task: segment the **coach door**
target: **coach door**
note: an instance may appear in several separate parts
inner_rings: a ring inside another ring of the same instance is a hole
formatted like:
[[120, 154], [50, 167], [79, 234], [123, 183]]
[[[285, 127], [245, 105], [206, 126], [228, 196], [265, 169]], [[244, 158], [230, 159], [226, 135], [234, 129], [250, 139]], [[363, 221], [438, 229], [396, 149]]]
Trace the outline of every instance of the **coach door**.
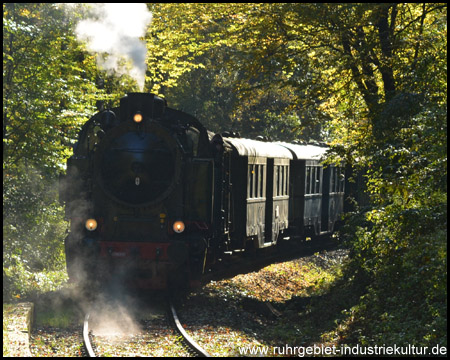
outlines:
[[257, 247], [263, 247], [265, 230], [265, 217], [266, 201], [265, 194], [266, 184], [264, 180], [266, 176], [266, 157], [254, 157], [256, 158], [249, 157], [248, 164], [247, 189], [247, 195], [246, 206], [247, 210], [246, 217], [246, 236], [256, 239]]
[[311, 230], [311, 235], [319, 235], [321, 230], [320, 226], [322, 217], [326, 217], [326, 214], [322, 212], [324, 200], [323, 194], [325, 193], [323, 186], [323, 166], [317, 161], [307, 160], [305, 170], [305, 187], [304, 210], [304, 224], [305, 228]]
[[265, 246], [276, 243], [280, 233], [287, 229], [289, 224], [288, 220], [289, 208], [289, 181], [290, 159], [280, 158], [274, 158], [276, 159], [267, 158], [267, 165], [266, 203], [265, 220], [266, 227], [265, 236]]
[[265, 245], [261, 244], [260, 247], [262, 247], [270, 245], [272, 241], [273, 225], [272, 221], [273, 209], [273, 198], [274, 176], [274, 159], [270, 158], [267, 158], [267, 166], [266, 189], [266, 197], [265, 220], [265, 237], [264, 241]]

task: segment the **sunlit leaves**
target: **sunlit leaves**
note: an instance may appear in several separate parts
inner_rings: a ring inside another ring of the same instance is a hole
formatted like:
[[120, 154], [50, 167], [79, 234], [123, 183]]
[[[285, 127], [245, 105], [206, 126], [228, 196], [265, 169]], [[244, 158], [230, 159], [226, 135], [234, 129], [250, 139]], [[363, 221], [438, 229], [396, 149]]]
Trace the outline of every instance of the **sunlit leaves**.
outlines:
[[[64, 12], [51, 4], [43, 5], [27, 4], [29, 5], [8, 4], [9, 15], [6, 19], [9, 25], [4, 32], [4, 54], [8, 54], [6, 64], [4, 60], [4, 130], [4, 150], [7, 165], [16, 163], [25, 158], [35, 166], [44, 166], [54, 169], [61, 165], [61, 154], [67, 145], [60, 141], [64, 135], [74, 137], [75, 131], [83, 116], [79, 113], [81, 101], [85, 101], [83, 93], [92, 92], [93, 84], [87, 76], [87, 68], [82, 70], [80, 66], [75, 66], [73, 60], [81, 54], [68, 27], [64, 22]], [[77, 112], [77, 116], [68, 118], [61, 116], [66, 109]]]
[[75, 141], [80, 126], [92, 112], [96, 94], [95, 79], [98, 73], [94, 58], [87, 57], [76, 41], [72, 32], [72, 20], [68, 18], [60, 6], [53, 4], [29, 4], [9, 3], [3, 5], [4, 14], [3, 49], [3, 198], [4, 217], [3, 234], [5, 239], [3, 260], [4, 272], [4, 297], [10, 291], [22, 294], [49, 287], [42, 281], [33, 277], [32, 270], [62, 269], [64, 265], [63, 239], [66, 228], [63, 212], [57, 201], [57, 173], [64, 170], [64, 163], [71, 151], [70, 146]]

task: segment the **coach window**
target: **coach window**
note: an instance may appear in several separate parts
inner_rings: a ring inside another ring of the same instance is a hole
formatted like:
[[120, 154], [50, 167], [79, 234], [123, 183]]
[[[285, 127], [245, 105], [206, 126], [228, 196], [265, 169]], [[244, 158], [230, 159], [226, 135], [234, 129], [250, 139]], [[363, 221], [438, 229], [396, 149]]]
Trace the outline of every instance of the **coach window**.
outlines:
[[278, 165], [277, 168], [277, 196], [280, 196], [281, 192], [282, 183], [281, 172], [281, 166]]
[[258, 165], [253, 165], [252, 167], [253, 185], [252, 194], [252, 198], [256, 198], [258, 195], [257, 196], [258, 186], [258, 175], [257, 171]]
[[345, 182], [345, 173], [343, 168], [339, 167], [339, 192], [343, 193], [344, 192]]
[[287, 166], [285, 166], [285, 183], [284, 181], [285, 186], [284, 195], [288, 195], [289, 183], [289, 167]]
[[279, 166], [277, 165], [278, 166], [274, 166], [275, 176], [275, 183], [274, 196], [278, 196], [279, 190], [279, 177], [280, 173], [279, 172]]
[[330, 170], [330, 193], [334, 193], [335, 191], [335, 167], [332, 167]]
[[337, 193], [339, 188], [339, 169], [336, 167], [335, 166], [334, 173], [334, 192]]
[[283, 191], [283, 195], [288, 195], [289, 187], [289, 168], [288, 166], [284, 166], [284, 176], [283, 187], [284, 187]]
[[260, 164], [249, 164], [248, 167], [248, 198], [263, 198], [263, 189], [264, 173], [263, 168], [264, 170], [264, 165]]
[[334, 167], [332, 168], [331, 177], [331, 188], [330, 186], [331, 192], [332, 192], [336, 193], [345, 191], [344, 190], [344, 184], [345, 176], [343, 173], [343, 169], [338, 167]]
[[286, 195], [289, 195], [289, 187], [290, 171], [290, 167], [288, 166], [285, 168], [287, 169], [286, 182]]
[[253, 181], [252, 196], [250, 197], [255, 198], [256, 196], [256, 192], [257, 184], [256, 177], [256, 173], [255, 168], [256, 170], [256, 165], [252, 165], [252, 175]]
[[334, 193], [335, 191], [334, 192], [335, 186], [335, 179], [334, 168], [333, 166], [330, 170], [330, 193]]
[[278, 196], [280, 195], [281, 179], [281, 170], [279, 165], [276, 166], [277, 170], [277, 176], [276, 174], [277, 181], [276, 192], [276, 196]]
[[258, 169], [259, 165], [254, 165], [253, 169], [254, 182], [254, 186], [253, 197], [256, 198], [258, 197], [258, 193], [259, 179]]
[[313, 166], [311, 170], [311, 194], [314, 194], [315, 192], [315, 188], [317, 167]]
[[248, 181], [249, 185], [248, 190], [248, 198], [252, 198], [253, 196], [253, 165], [248, 165]]
[[307, 166], [306, 169], [306, 182], [305, 194], [309, 194], [310, 192], [310, 181], [311, 167]]
[[284, 177], [284, 167], [280, 165], [279, 167], [278, 165], [279, 171], [279, 181], [278, 196], [282, 196], [283, 195]]
[[282, 166], [277, 166], [278, 170], [278, 185], [277, 196], [280, 196], [282, 193]]
[[263, 174], [263, 166], [261, 163], [258, 167], [259, 180], [258, 191], [257, 195], [259, 198], [263, 197], [263, 190], [262, 192], [263, 187], [263, 183], [264, 179]]
[[255, 165], [255, 171], [254, 169], [255, 175], [254, 173], [255, 179], [255, 188], [254, 197], [259, 197], [260, 178], [259, 173], [259, 169], [260, 165]]
[[335, 177], [334, 186], [334, 191], [336, 194], [339, 190], [339, 170], [336, 166], [334, 176]]
[[337, 166], [336, 169], [336, 171], [335, 176], [336, 174], [335, 181], [335, 191], [336, 193], [339, 192], [340, 182], [340, 170]]
[[315, 193], [320, 193], [320, 181], [322, 169], [321, 167], [316, 167], [316, 172], [315, 189]]
[[259, 169], [260, 171], [260, 182], [259, 193], [259, 197], [262, 198], [263, 196], [263, 187], [264, 171], [264, 165], [260, 165]]

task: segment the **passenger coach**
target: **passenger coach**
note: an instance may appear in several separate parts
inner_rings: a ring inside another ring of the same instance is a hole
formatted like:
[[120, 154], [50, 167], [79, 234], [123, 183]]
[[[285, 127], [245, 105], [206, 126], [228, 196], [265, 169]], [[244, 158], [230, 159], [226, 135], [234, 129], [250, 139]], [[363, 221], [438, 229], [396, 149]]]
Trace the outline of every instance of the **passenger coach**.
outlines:
[[333, 165], [324, 166], [322, 161], [325, 155], [327, 148], [322, 146], [279, 143], [292, 152], [293, 156], [291, 163], [291, 173], [290, 212], [291, 232], [294, 237], [311, 236], [316, 236], [330, 234], [334, 231], [335, 224], [339, 221], [343, 213], [345, 180], [344, 169]]
[[229, 231], [233, 251], [247, 248], [252, 245], [256, 248], [264, 248], [276, 244], [280, 237], [290, 237], [294, 239], [331, 234], [343, 213], [345, 176], [343, 168], [332, 165], [324, 167], [323, 162], [327, 148], [322, 146], [281, 143], [272, 143], [240, 138], [225, 138], [224, 143], [229, 153], [225, 172], [229, 183], [227, 187], [230, 191], [230, 203], [227, 217], [231, 226]]
[[[279, 236], [289, 227], [289, 171], [292, 154], [288, 149], [273, 143], [266, 143], [247, 139], [225, 138], [225, 142], [232, 147], [231, 164], [231, 179], [233, 186], [235, 227], [233, 236], [237, 239], [253, 239], [255, 248], [262, 248], [276, 244]], [[237, 244], [245, 249], [245, 244]]]

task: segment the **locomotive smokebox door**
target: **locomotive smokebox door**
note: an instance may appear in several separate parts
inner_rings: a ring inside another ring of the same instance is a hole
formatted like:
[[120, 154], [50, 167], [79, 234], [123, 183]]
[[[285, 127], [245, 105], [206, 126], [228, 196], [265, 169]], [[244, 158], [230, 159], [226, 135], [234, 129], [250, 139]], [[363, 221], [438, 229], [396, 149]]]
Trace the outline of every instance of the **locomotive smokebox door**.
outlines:
[[133, 116], [138, 112], [142, 115], [144, 119], [158, 119], [163, 116], [166, 105], [165, 100], [157, 96], [152, 94], [142, 93], [130, 93], [123, 97], [120, 101], [120, 116], [123, 121], [127, 121], [133, 119]]

